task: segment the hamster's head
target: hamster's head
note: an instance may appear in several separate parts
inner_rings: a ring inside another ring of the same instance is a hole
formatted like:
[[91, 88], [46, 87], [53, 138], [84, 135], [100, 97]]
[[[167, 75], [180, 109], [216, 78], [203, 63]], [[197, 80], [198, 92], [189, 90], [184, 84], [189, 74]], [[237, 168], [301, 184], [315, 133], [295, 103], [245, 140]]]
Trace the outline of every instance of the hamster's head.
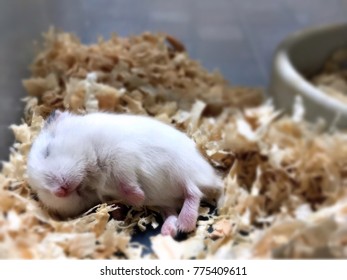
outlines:
[[27, 170], [28, 181], [32, 189], [37, 192], [39, 199], [46, 207], [56, 211], [63, 216], [73, 216], [79, 214], [82, 208], [87, 208], [86, 204], [88, 200], [84, 189], [89, 188], [87, 180], [90, 174], [97, 172], [97, 158], [91, 143], [85, 138], [78, 124], [80, 116], [76, 116], [66, 112], [55, 111], [46, 121], [42, 130], [35, 140], [32, 146], [28, 157]]

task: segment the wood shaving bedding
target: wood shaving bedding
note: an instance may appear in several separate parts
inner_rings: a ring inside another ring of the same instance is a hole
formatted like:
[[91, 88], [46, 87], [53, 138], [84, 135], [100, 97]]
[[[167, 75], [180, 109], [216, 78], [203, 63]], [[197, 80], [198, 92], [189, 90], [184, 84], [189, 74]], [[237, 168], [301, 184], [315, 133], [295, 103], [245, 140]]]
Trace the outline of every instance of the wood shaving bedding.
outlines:
[[[124, 259], [155, 258], [163, 259], [300, 258], [347, 258], [347, 134], [338, 131], [333, 134], [324, 134], [319, 126], [303, 121], [304, 109], [298, 99], [293, 116], [282, 116], [269, 102], [261, 103], [262, 95], [258, 90], [230, 86], [218, 72], [209, 73], [197, 62], [190, 59], [182, 43], [169, 35], [148, 33], [123, 39], [115, 35], [109, 40], [100, 39], [97, 44], [83, 46], [74, 35], [50, 30], [45, 36], [44, 46], [32, 65], [32, 76], [22, 82], [28, 93], [23, 124], [11, 126], [17, 141], [11, 149], [9, 162], [4, 163], [0, 178], [0, 258], [75, 258], [89, 259], [120, 258]], [[149, 115], [175, 126], [192, 137], [203, 154], [223, 174], [225, 195], [219, 201], [216, 211], [211, 213], [210, 208], [201, 207], [197, 230], [182, 241], [174, 240], [170, 237], [159, 235], [151, 237], [152, 252], [148, 252], [143, 245], [132, 242], [133, 233], [160, 226], [156, 208], [128, 209], [121, 221], [111, 218], [122, 216], [122, 206], [117, 203], [98, 205], [77, 219], [66, 221], [56, 221], [42, 208], [26, 182], [26, 159], [32, 143], [42, 127], [44, 120], [54, 109], [70, 110], [77, 113], [91, 112], [96, 110]]]
[[347, 103], [347, 48], [342, 48], [335, 51], [327, 60], [324, 64], [322, 70], [316, 75], [312, 79], [313, 84], [317, 86], [321, 90], [325, 93], [341, 101], [342, 102]]

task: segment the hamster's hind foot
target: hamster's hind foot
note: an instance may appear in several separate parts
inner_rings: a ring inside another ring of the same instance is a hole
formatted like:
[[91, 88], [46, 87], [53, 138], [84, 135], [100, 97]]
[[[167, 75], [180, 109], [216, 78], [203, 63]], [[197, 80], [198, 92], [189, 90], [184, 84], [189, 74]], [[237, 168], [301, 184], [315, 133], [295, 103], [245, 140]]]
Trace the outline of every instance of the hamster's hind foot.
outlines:
[[143, 191], [139, 186], [134, 184], [120, 183], [120, 189], [122, 197], [126, 200], [127, 203], [133, 206], [138, 206], [138, 207], [143, 205], [145, 199], [145, 195]]
[[163, 211], [164, 224], [162, 225], [161, 232], [162, 235], [169, 235], [173, 237], [174, 238], [177, 234], [177, 214], [176, 210], [169, 208]]
[[200, 203], [201, 193], [199, 190], [195, 191], [198, 188], [193, 184], [189, 184], [191, 185], [187, 185], [187, 187], [186, 196], [184, 201], [183, 206], [178, 216], [177, 225], [179, 231], [183, 232], [187, 232], [187, 233], [195, 230], [198, 216], [198, 211]]

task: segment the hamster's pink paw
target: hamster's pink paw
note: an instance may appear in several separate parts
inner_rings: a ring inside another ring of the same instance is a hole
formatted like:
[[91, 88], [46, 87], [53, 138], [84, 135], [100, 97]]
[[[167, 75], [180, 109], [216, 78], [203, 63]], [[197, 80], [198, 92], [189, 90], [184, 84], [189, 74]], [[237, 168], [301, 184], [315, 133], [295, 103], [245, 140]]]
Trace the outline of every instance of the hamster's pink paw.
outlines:
[[198, 211], [199, 207], [200, 199], [198, 195], [188, 195], [184, 201], [183, 206], [178, 216], [177, 225], [179, 231], [184, 232], [190, 232], [195, 230], [198, 216]]
[[169, 223], [170, 224], [164, 224], [161, 229], [161, 234], [164, 235], [169, 235], [173, 237], [175, 237], [177, 233], [177, 226], [173, 224]]
[[191, 232], [195, 230], [196, 226], [197, 219], [198, 213], [194, 213], [194, 211], [190, 213], [185, 212], [181, 212], [179, 216], [178, 215], [177, 226], [179, 231], [184, 232]]
[[142, 206], [144, 202], [145, 198], [144, 192], [140, 189], [129, 193], [126, 199], [128, 203], [134, 206]]
[[164, 221], [164, 222], [161, 229], [161, 234], [164, 235], [169, 235], [173, 237], [175, 237], [177, 233], [177, 211], [173, 208], [163, 208], [162, 210], [162, 214]]
[[164, 222], [164, 223], [161, 229], [161, 234], [164, 235], [169, 235], [173, 237], [175, 237], [177, 233], [177, 224], [176, 226], [177, 221], [177, 217], [175, 216], [169, 216]]
[[122, 195], [128, 204], [135, 206], [142, 206], [144, 202], [145, 198], [145, 195], [142, 189], [138, 186], [132, 186], [122, 183], [120, 186], [121, 191]]

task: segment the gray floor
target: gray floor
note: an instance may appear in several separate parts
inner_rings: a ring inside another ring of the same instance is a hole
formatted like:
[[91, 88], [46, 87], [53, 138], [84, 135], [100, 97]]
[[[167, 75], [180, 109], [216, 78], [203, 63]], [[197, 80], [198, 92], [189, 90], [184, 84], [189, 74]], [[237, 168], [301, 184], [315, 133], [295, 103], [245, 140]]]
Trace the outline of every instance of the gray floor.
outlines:
[[137, 0], [25, 0], [0, 0], [0, 108], [0, 160], [6, 160], [8, 156], [8, 149], [13, 140], [12, 135], [8, 128], [11, 123], [19, 123], [23, 104], [19, 99], [25, 95], [20, 80], [29, 75], [27, 68], [33, 56], [33, 41], [40, 39], [40, 34], [48, 29], [50, 25], [78, 34], [85, 43], [94, 42], [99, 35], [107, 37], [113, 32], [123, 35], [135, 34], [145, 31], [164, 31], [175, 35], [185, 43], [191, 56], [199, 60], [209, 69], [219, 69], [231, 83], [239, 85], [267, 86], [272, 54], [278, 43], [290, 33], [303, 28], [324, 24], [345, 21], [347, 13], [347, 0]]

